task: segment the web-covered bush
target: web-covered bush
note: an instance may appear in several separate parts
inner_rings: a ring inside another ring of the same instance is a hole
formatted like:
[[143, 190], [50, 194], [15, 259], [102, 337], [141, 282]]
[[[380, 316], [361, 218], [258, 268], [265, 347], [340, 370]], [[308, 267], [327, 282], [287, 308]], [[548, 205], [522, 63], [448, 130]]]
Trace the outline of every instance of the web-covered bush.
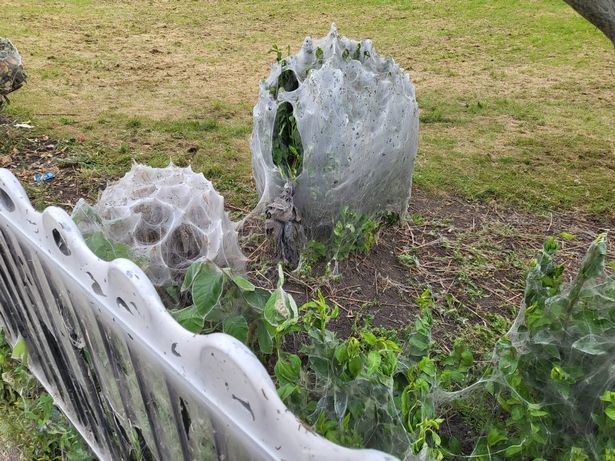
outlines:
[[237, 234], [232, 223], [224, 211], [224, 199], [203, 175], [193, 172], [191, 168], [180, 168], [170, 164], [167, 168], [153, 168], [143, 165], [136, 164], [124, 177], [104, 190], [93, 208], [82, 200], [75, 207], [73, 217], [85, 237], [101, 233], [106, 239], [128, 245], [135, 258], [145, 261], [147, 274], [155, 285], [164, 286], [172, 283], [181, 284], [184, 274], [192, 262], [201, 259], [214, 262], [221, 267], [230, 267], [237, 270], [243, 270], [245, 261], [238, 244]]
[[301, 212], [308, 236], [314, 236], [322, 228], [330, 229], [344, 207], [362, 214], [393, 212], [404, 215], [408, 204], [418, 137], [418, 111], [414, 88], [407, 74], [390, 58], [379, 57], [370, 40], [355, 41], [338, 35], [334, 24], [328, 35], [320, 40], [306, 38], [298, 54], [283, 58], [280, 52], [268, 78], [260, 83], [259, 100], [253, 111], [254, 123], [250, 144], [253, 155], [253, 169], [262, 208], [279, 195], [287, 181], [295, 181], [294, 203]]
[[469, 387], [453, 393], [437, 392], [432, 396], [437, 404], [451, 403], [474, 396], [475, 400], [485, 402], [494, 397], [496, 404], [491, 418], [483, 425], [484, 434], [475, 445], [472, 456], [479, 459], [615, 460], [615, 278], [605, 272], [607, 245], [606, 234], [601, 234], [591, 245], [576, 276], [568, 284], [564, 283], [564, 267], [553, 262], [558, 245], [554, 240], [546, 241], [543, 250], [533, 262], [527, 277], [524, 306], [507, 336], [499, 340], [494, 351], [492, 364], [481, 380]]
[[2, 106], [3, 100], [10, 93], [17, 90], [22, 87], [26, 80], [27, 76], [23, 69], [22, 60], [18, 51], [11, 41], [0, 37], [0, 106]]

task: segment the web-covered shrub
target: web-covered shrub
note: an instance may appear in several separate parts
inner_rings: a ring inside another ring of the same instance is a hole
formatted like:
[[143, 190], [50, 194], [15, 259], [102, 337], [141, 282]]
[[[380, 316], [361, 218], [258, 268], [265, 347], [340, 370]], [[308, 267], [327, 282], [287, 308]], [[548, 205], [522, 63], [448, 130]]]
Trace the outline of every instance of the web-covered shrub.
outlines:
[[564, 267], [553, 262], [558, 245], [554, 240], [546, 241], [544, 248], [533, 262], [527, 278], [524, 306], [509, 333], [496, 344], [492, 366], [477, 384], [453, 393], [435, 392], [434, 399], [438, 404], [451, 403], [474, 394], [488, 408], [489, 394], [495, 398], [494, 413], [484, 428], [484, 435], [478, 439], [472, 455], [478, 459], [615, 460], [615, 278], [604, 271], [607, 248], [606, 234], [602, 234], [591, 245], [576, 276], [568, 284], [564, 283]]
[[[289, 406], [318, 432], [332, 440], [348, 446], [365, 446], [381, 449], [407, 460], [473, 459], [484, 460], [615, 460], [615, 278], [605, 272], [606, 235], [600, 235], [589, 249], [576, 276], [565, 284], [563, 267], [553, 261], [558, 244], [550, 239], [533, 262], [527, 277], [524, 304], [510, 331], [496, 344], [491, 361], [481, 368], [474, 364], [471, 352], [458, 341], [449, 355], [435, 354], [431, 332], [433, 303], [427, 292], [417, 299], [421, 312], [410, 331], [400, 332], [399, 343], [364, 330], [358, 336], [343, 340], [326, 327], [327, 320], [336, 316], [338, 311], [327, 307], [323, 298], [303, 306], [302, 327], [308, 338], [299, 350], [306, 358], [283, 352], [275, 368], [280, 394]], [[445, 428], [451, 420], [460, 423], [455, 435]]]
[[17, 48], [12, 44], [10, 40], [0, 37], [0, 106], [2, 106], [3, 100], [8, 94], [22, 87], [26, 80], [27, 76], [23, 69], [22, 60]]
[[239, 270], [243, 269], [245, 261], [238, 244], [237, 234], [233, 224], [224, 211], [224, 199], [203, 175], [193, 172], [191, 168], [180, 168], [170, 164], [167, 168], [153, 168], [143, 165], [136, 164], [124, 177], [104, 190], [94, 207], [90, 207], [82, 200], [76, 205], [73, 216], [84, 236], [100, 235], [112, 241], [128, 245], [134, 257], [144, 261], [146, 273], [155, 285], [164, 286], [173, 283], [180, 285], [187, 269], [196, 260], [212, 261], [221, 267], [229, 267]]
[[390, 58], [379, 57], [370, 40], [355, 41], [338, 35], [334, 24], [328, 35], [317, 41], [307, 36], [299, 53], [283, 58], [280, 52], [268, 78], [260, 83], [258, 104], [254, 107], [254, 126], [250, 143], [253, 156], [253, 169], [262, 208], [276, 197], [288, 181], [295, 181], [294, 203], [301, 212], [308, 236], [313, 237], [321, 227], [329, 231], [345, 206], [360, 214], [394, 212], [404, 216], [410, 195], [412, 174], [418, 139], [418, 110], [413, 86], [407, 74]]
[[[517, 450], [525, 457], [529, 456], [552, 459], [615, 459], [615, 405], [611, 406], [611, 417], [604, 414], [610, 398], [615, 403], [615, 278], [605, 275], [606, 233], [593, 243], [583, 261], [578, 273], [568, 286], [563, 285], [563, 267], [554, 264], [553, 257], [558, 245], [550, 240], [533, 264], [528, 276], [525, 294], [526, 309], [516, 328], [509, 334], [510, 340], [501, 340], [497, 346], [498, 359], [497, 366], [505, 383], [495, 383], [492, 390], [504, 410], [510, 414], [510, 422], [518, 429], [512, 435], [517, 445], [509, 443], [508, 454]], [[519, 431], [518, 419], [525, 419], [525, 431]]]

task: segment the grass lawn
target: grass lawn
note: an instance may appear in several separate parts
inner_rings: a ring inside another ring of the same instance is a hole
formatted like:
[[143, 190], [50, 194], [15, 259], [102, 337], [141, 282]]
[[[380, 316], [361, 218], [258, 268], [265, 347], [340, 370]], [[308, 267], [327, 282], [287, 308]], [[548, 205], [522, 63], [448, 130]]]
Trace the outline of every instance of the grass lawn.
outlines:
[[4, 0], [0, 36], [9, 36], [21, 50], [30, 79], [28, 85], [14, 96], [10, 112], [59, 138], [79, 138], [83, 194], [94, 195], [99, 184], [89, 179], [122, 175], [134, 160], [162, 167], [171, 159], [179, 165], [191, 163], [195, 170], [204, 172], [233, 205], [248, 208], [255, 203], [248, 140], [251, 130], [251, 109], [256, 101], [258, 80], [266, 76], [274, 55], [267, 53], [273, 43], [296, 52], [305, 35], [323, 36], [335, 21], [341, 33], [353, 38], [372, 38], [379, 52], [393, 56], [409, 73], [416, 86], [422, 121], [415, 185], [427, 191], [450, 191], [475, 199], [497, 199], [532, 210], [567, 208], [595, 214], [615, 214], [615, 88], [613, 47], [603, 35], [560, 0], [441, 1], [271, 2], [121, 2]]

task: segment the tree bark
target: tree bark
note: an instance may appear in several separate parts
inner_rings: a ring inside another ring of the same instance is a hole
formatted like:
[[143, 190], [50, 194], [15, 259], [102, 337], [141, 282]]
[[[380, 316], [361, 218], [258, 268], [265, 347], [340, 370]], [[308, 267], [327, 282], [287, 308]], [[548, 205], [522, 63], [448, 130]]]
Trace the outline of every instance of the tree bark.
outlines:
[[578, 13], [602, 31], [611, 41], [615, 47], [615, 0], [563, 0], [568, 4]]

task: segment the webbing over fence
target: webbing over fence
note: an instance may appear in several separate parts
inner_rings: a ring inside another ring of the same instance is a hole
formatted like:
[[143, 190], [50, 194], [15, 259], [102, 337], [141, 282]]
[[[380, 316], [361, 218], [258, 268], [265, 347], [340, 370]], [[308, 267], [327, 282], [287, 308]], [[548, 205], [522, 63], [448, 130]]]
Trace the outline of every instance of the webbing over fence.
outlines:
[[29, 349], [29, 368], [76, 427], [99, 458], [113, 460], [137, 459], [180, 460], [362, 460], [396, 460], [392, 456], [372, 450], [352, 450], [335, 445], [311, 431], [288, 410], [278, 397], [273, 383], [258, 359], [242, 343], [224, 334], [194, 335], [181, 328], [166, 311], [150, 281], [134, 263], [119, 259], [107, 264], [92, 254], [69, 216], [59, 208], [50, 207], [40, 214], [33, 209], [22, 187], [8, 170], [0, 169], [0, 325], [13, 346], [21, 336]]

